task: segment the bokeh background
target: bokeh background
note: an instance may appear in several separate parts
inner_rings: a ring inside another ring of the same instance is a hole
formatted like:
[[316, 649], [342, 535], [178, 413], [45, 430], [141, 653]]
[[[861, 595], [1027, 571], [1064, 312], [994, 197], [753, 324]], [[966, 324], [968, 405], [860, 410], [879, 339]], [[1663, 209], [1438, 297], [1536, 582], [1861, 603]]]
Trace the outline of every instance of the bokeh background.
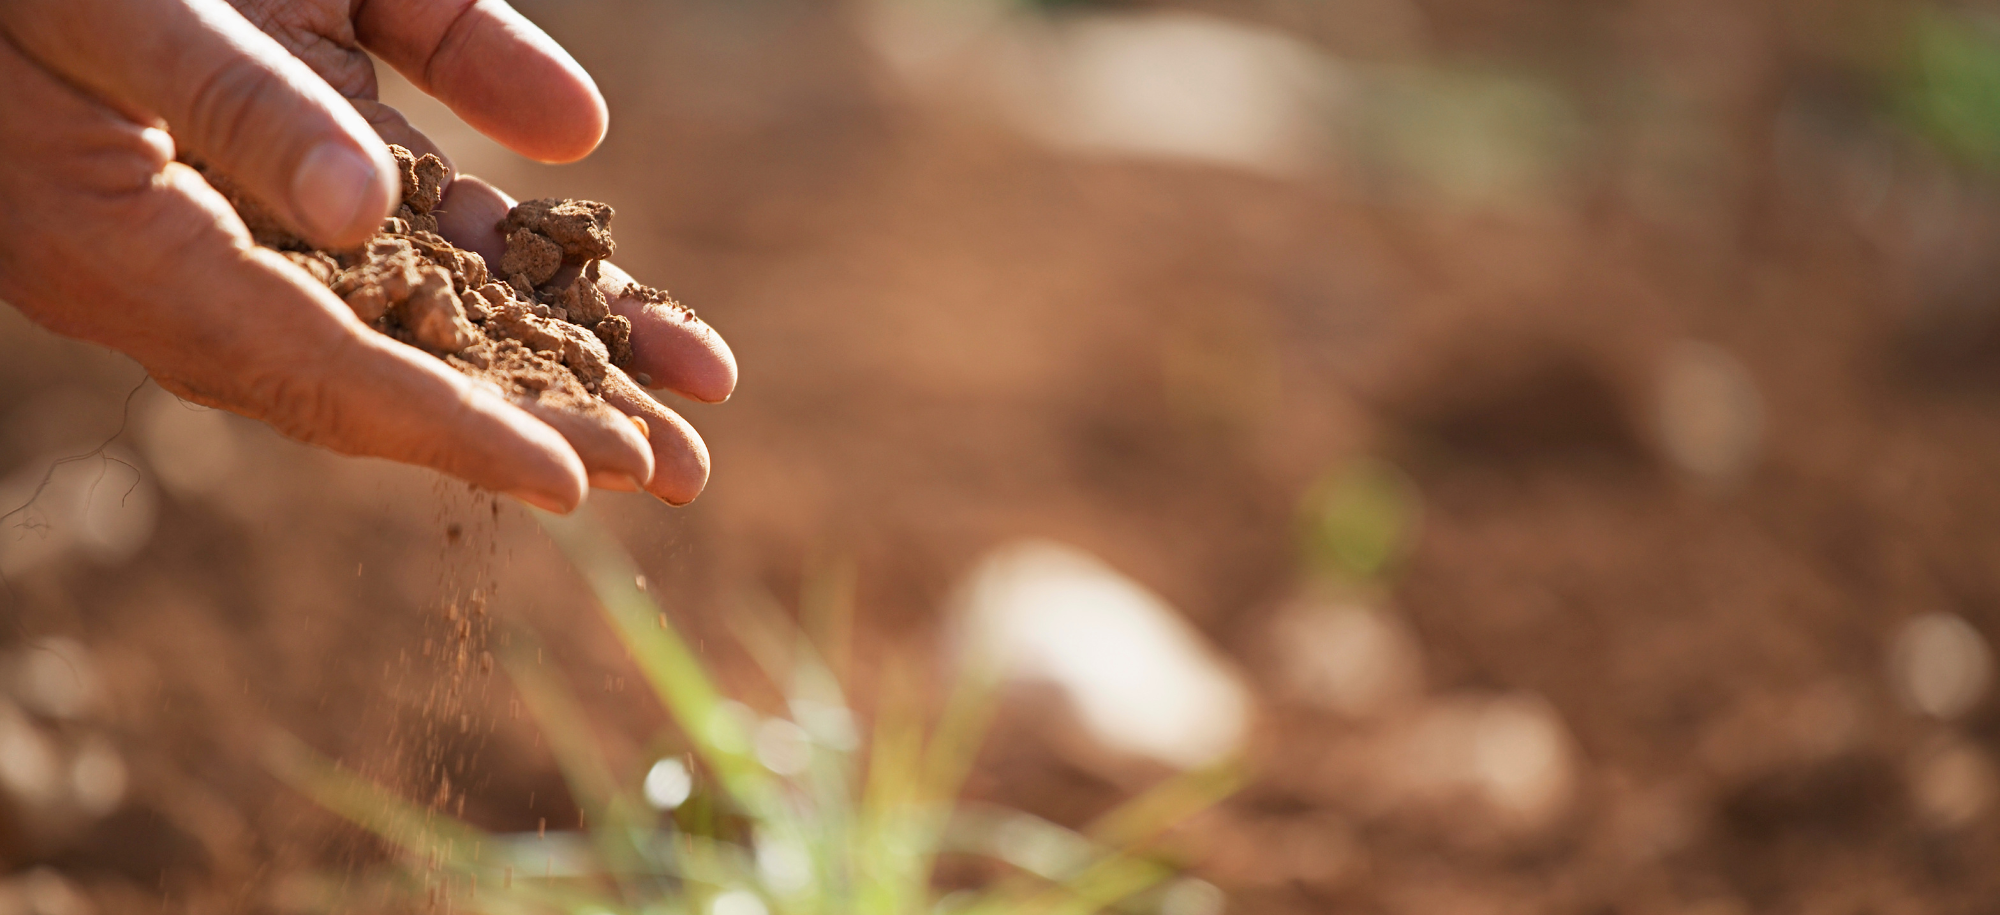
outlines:
[[[1027, 4], [997, 0], [524, 0], [519, 4], [596, 74], [614, 115], [604, 148], [580, 165], [541, 167], [498, 149], [385, 72], [385, 91], [459, 163], [517, 194], [611, 201], [622, 263], [694, 307], [733, 342], [744, 381], [725, 406], [682, 405], [715, 455], [710, 491], [686, 510], [613, 493], [591, 503], [644, 568], [648, 587], [750, 706], [777, 702], [728, 636], [731, 615], [832, 599], [852, 609], [851, 670], [865, 709], [887, 657], [946, 667], [967, 638], [1002, 648], [1016, 674], [969, 788], [973, 796], [1076, 826], [1172, 771], [1241, 752], [1255, 776], [1245, 791], [1176, 831], [1171, 847], [1209, 892], [1178, 894], [1174, 913], [1984, 913], [2000, 895], [2000, 706], [1989, 695], [2000, 569], [2000, 8], [1894, 0], [1625, 0], [1261, 0]], [[642, 770], [662, 718], [567, 566], [524, 514], [422, 471], [328, 455], [164, 395], [124, 358], [56, 338], [2, 311], [0, 431], [0, 544], [0, 913], [300, 911], [321, 880], [377, 865], [382, 853], [272, 779], [261, 761], [273, 728], [417, 791], [450, 777], [491, 829], [571, 828], [577, 817], [547, 751], [500, 679], [456, 672], [449, 647], [474, 608], [539, 628], [612, 755]]]

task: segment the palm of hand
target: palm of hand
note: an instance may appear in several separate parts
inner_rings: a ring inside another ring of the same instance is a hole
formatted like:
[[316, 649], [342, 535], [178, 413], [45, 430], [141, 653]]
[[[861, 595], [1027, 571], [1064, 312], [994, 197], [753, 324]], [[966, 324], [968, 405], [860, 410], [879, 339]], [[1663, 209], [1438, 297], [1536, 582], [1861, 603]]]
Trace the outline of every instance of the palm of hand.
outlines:
[[[287, 435], [337, 450], [423, 464], [561, 511], [582, 500], [584, 483], [647, 490], [677, 505], [695, 497], [707, 479], [707, 450], [687, 423], [623, 377], [609, 394], [614, 406], [645, 419], [649, 434], [566, 436], [424, 354], [369, 331], [331, 294], [282, 258], [253, 246], [232, 210], [196, 173], [173, 162], [177, 139], [262, 195], [313, 203], [309, 158], [332, 137], [372, 142], [357, 113], [384, 139], [427, 152], [436, 148], [378, 99], [369, 47], [474, 125], [525, 154], [555, 161], [580, 157], [602, 136], [603, 108], [587, 78], [545, 37], [499, 3], [374, 0], [351, 12], [342, 0], [233, 0], [243, 18], [204, 0], [44, 0], [0, 9], [0, 143], [0, 209], [16, 216], [0, 227], [0, 295], [51, 329], [127, 352], [173, 392], [268, 422]], [[603, 276], [614, 310], [632, 320], [637, 370], [696, 400], [721, 401], [734, 385], [734, 362], [719, 336], [683, 313], [625, 294], [630, 279], [612, 268]], [[459, 178], [448, 188], [439, 227], [454, 243], [497, 258], [494, 225], [513, 201], [476, 178]], [[361, 200], [356, 217], [328, 232], [309, 206], [293, 206], [290, 219], [317, 241], [355, 241], [378, 223], [387, 201]], [[169, 18], [135, 25], [182, 39], [178, 46], [90, 25], [137, 12]], [[217, 63], [233, 44], [259, 52]], [[282, 55], [248, 27], [275, 38]]]

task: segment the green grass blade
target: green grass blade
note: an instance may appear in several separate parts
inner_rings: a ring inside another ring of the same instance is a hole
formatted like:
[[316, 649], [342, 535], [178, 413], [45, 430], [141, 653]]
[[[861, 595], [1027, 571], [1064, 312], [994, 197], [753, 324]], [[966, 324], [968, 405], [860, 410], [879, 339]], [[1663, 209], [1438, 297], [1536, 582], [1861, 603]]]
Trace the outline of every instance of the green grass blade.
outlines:
[[533, 640], [518, 632], [515, 649], [503, 654], [505, 668], [545, 738], [574, 799], [585, 814], [589, 834], [605, 871], [616, 875], [642, 872], [645, 852], [639, 837], [654, 830], [657, 819], [649, 808], [621, 786], [599, 748], [580, 703], [560, 678], [537, 664], [525, 651]]
[[1221, 802], [1241, 789], [1246, 780], [1243, 765], [1233, 760], [1227, 761], [1174, 776], [1099, 818], [1084, 833], [1093, 841], [1105, 847], [1129, 849], [1151, 841], [1178, 823]]
[[[1173, 870], [1137, 857], [1137, 853], [1175, 825], [1217, 804], [1241, 788], [1246, 779], [1240, 763], [1227, 761], [1175, 776], [1105, 814], [1080, 833], [1067, 834], [1099, 851], [1094, 859], [1076, 863], [1073, 873], [1057, 876], [1045, 872], [1036, 874], [1039, 879], [1017, 878], [1005, 881], [970, 911], [978, 915], [1013, 915], [1025, 912], [1087, 913], [1118, 904], [1175, 876]], [[1005, 858], [1000, 848], [981, 847], [980, 851]], [[997, 835], [997, 830], [981, 829], [982, 835]], [[1053, 878], [1054, 886], [1042, 883]]]
[[888, 913], [912, 912], [927, 893], [928, 872], [920, 868], [928, 813], [922, 802], [924, 738], [917, 677], [909, 664], [893, 658], [884, 667], [878, 691], [875, 724], [868, 751], [865, 787], [857, 814], [859, 837], [853, 850], [858, 911]]
[[785, 821], [761, 825], [759, 841], [781, 842], [809, 857], [815, 905], [844, 909], [856, 866], [851, 840], [854, 825], [855, 771], [852, 714], [838, 680], [805, 631], [791, 621], [774, 600], [756, 591], [744, 597], [728, 620], [732, 632], [773, 683], [784, 692], [792, 718], [811, 738], [809, 762], [804, 770], [790, 778], [803, 792], [803, 807]]
[[843, 554], [810, 570], [805, 577], [800, 599], [800, 617], [802, 628], [837, 681], [846, 683], [850, 672], [858, 574], [858, 567], [852, 555]]
[[323, 807], [385, 841], [415, 859], [426, 860], [441, 856], [452, 866], [471, 867], [478, 863], [459, 855], [483, 847], [490, 836], [447, 815], [422, 808], [323, 757], [294, 736], [280, 732], [270, 738], [264, 755], [267, 768], [280, 780]]
[[637, 570], [623, 548], [591, 516], [587, 509], [567, 517], [531, 508], [531, 512], [589, 585], [604, 615], [632, 655], [642, 674], [724, 788], [745, 811], [758, 818], [783, 816], [775, 784], [749, 754], [752, 739], [746, 725], [723, 698], [694, 652], [637, 583]]
[[382, 840], [408, 857], [412, 877], [433, 862], [442, 870], [479, 877], [481, 889], [476, 898], [454, 900], [455, 908], [504, 915], [526, 912], [573, 911], [595, 899], [591, 895], [534, 886], [523, 880], [508, 888], [504, 865], [483, 860], [482, 851], [503, 846], [498, 838], [447, 815], [418, 807], [375, 783], [328, 760], [290, 734], [273, 733], [264, 753], [266, 767], [281, 781], [323, 807]]

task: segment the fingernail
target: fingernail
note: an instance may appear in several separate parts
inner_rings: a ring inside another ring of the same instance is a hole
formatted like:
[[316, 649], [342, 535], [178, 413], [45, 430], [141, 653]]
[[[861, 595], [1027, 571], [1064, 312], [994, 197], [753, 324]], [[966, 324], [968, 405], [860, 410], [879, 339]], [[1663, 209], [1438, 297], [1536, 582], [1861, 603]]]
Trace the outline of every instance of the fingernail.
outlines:
[[589, 479], [592, 486], [603, 489], [624, 492], [640, 492], [642, 488], [638, 481], [630, 475], [608, 471], [589, 474]]
[[362, 208], [370, 201], [377, 177], [376, 164], [365, 155], [338, 142], [326, 142], [312, 149], [301, 162], [292, 182], [293, 201], [296, 212], [308, 228], [324, 237], [340, 237], [360, 217]]
[[529, 505], [558, 514], [566, 514], [572, 509], [565, 506], [558, 500], [546, 494], [525, 490], [519, 490], [508, 493], [513, 497]]

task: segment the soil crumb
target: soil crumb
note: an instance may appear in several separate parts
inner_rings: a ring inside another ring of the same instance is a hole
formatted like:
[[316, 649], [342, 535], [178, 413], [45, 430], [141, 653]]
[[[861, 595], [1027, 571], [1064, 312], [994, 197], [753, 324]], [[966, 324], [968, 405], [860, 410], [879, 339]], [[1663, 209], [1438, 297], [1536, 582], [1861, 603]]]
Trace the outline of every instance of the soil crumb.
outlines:
[[[402, 204], [373, 237], [357, 249], [339, 251], [314, 248], [223, 175], [206, 176], [236, 207], [258, 244], [277, 250], [339, 295], [361, 320], [382, 333], [436, 355], [462, 373], [490, 383], [521, 405], [580, 416], [605, 424], [630, 422], [603, 400], [608, 375], [629, 368], [633, 357], [629, 319], [612, 313], [598, 281], [600, 264], [616, 250], [610, 232], [613, 207], [596, 201], [544, 199], [521, 202], [497, 226], [508, 244], [495, 272], [479, 254], [456, 247], [439, 235], [435, 216], [448, 170], [440, 158], [389, 146], [401, 170]], [[650, 302], [665, 298], [664, 292], [636, 286], [633, 293]]]

